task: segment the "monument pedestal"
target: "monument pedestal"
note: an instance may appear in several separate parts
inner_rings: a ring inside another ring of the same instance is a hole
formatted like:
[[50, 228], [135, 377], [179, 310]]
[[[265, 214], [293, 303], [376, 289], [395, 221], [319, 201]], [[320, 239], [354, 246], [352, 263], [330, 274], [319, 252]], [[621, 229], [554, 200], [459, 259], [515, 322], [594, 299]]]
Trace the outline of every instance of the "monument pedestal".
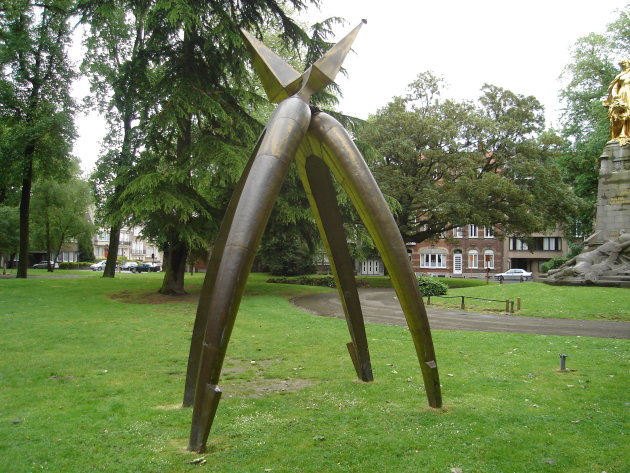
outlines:
[[618, 142], [610, 141], [606, 145], [600, 158], [600, 168], [598, 184], [598, 192], [596, 216], [595, 233], [586, 240], [586, 249], [591, 250], [608, 241], [616, 239], [623, 232], [630, 232], [630, 144], [621, 147]]
[[598, 193], [595, 228], [595, 233], [587, 239], [585, 251], [555, 270], [551, 270], [543, 281], [550, 284], [565, 285], [591, 285], [621, 287], [630, 287], [630, 143], [622, 145], [615, 141], [609, 141], [604, 148], [600, 161], [600, 171], [598, 181]]

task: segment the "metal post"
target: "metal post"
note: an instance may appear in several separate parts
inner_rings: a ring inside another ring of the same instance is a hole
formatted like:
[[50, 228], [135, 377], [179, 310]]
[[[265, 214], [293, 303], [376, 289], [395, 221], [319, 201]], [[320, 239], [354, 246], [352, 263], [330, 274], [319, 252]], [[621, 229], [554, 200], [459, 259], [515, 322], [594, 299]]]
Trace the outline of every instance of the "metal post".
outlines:
[[465, 296], [461, 296], [461, 310], [465, 310]]
[[560, 354], [560, 371], [565, 371], [566, 369], [566, 358], [569, 356], [565, 354]]
[[510, 313], [513, 314], [514, 312], [514, 301], [510, 301]]

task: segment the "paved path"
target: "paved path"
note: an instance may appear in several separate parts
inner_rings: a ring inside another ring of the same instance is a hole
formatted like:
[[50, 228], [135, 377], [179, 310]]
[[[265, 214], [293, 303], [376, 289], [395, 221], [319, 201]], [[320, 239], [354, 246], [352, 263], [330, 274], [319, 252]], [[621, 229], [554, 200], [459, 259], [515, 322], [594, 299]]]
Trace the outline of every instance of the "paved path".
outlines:
[[[527, 317], [503, 315], [475, 314], [457, 310], [438, 309], [427, 305], [430, 324], [432, 329], [521, 333], [630, 339], [630, 322], [599, 321]], [[359, 291], [365, 322], [388, 325], [406, 326], [405, 319], [394, 291], [390, 289], [360, 289]], [[337, 293], [322, 293], [296, 297], [292, 301], [295, 305], [308, 312], [329, 317], [344, 318], [343, 310]]]

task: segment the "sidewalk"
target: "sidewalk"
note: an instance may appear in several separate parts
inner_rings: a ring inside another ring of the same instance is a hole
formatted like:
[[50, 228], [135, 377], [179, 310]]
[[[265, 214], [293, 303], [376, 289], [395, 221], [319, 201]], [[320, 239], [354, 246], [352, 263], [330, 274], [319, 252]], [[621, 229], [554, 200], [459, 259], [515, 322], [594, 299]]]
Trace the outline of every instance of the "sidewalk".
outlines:
[[[508, 315], [475, 314], [459, 310], [438, 309], [427, 305], [427, 311], [431, 328], [435, 330], [454, 330], [535, 334], [630, 339], [630, 322], [599, 321], [527, 317]], [[395, 292], [391, 289], [358, 289], [365, 322], [386, 325], [407, 326]], [[291, 301], [299, 308], [313, 314], [330, 317], [345, 318], [338, 293], [323, 293], [296, 297]]]

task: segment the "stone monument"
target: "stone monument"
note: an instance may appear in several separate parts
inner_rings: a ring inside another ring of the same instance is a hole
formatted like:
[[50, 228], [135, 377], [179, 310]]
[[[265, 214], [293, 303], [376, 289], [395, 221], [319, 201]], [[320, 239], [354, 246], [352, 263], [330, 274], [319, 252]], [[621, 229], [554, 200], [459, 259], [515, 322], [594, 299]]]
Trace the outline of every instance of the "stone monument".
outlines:
[[611, 131], [611, 139], [605, 146], [600, 159], [600, 170], [598, 180], [598, 193], [596, 214], [595, 231], [586, 241], [586, 251], [566, 263], [558, 269], [549, 271], [546, 281], [551, 284], [564, 284], [579, 285], [586, 284], [621, 287], [630, 287], [630, 60], [620, 61], [621, 72], [617, 75], [608, 88], [608, 96], [603, 103], [608, 109]]

